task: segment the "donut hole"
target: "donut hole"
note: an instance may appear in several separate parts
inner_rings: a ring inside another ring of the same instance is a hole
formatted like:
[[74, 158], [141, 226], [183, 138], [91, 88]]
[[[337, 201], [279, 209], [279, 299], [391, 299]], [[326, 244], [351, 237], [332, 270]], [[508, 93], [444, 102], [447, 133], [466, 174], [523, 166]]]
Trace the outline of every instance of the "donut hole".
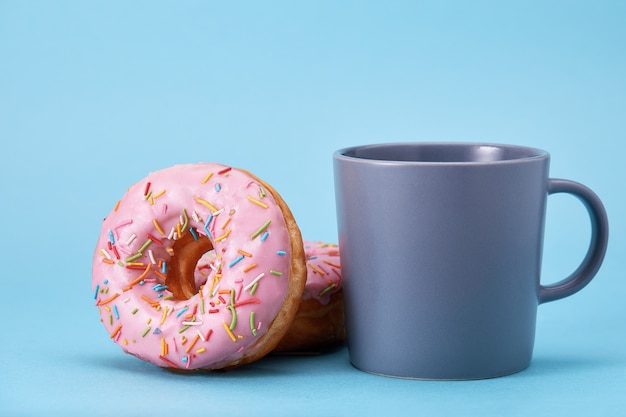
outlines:
[[194, 278], [195, 288], [199, 291], [207, 282], [210, 274], [213, 268], [215, 268], [215, 263], [217, 259], [216, 251], [213, 249], [204, 253], [198, 261], [195, 268], [194, 273]]
[[196, 269], [200, 266], [199, 263], [204, 256], [211, 253], [214, 249], [212, 241], [207, 236], [195, 236], [187, 232], [182, 238], [175, 241], [172, 247], [173, 254], [169, 262], [166, 284], [176, 300], [186, 300], [198, 293], [200, 286], [205, 283], [196, 279]]

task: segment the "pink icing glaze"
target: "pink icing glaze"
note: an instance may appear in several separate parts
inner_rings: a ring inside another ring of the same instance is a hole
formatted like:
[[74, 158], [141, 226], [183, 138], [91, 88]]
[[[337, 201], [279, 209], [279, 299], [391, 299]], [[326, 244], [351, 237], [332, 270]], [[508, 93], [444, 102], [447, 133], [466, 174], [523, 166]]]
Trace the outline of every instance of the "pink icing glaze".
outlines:
[[[290, 237], [281, 211], [270, 193], [266, 192], [260, 183], [242, 171], [215, 163], [200, 163], [176, 166], [152, 173], [129, 189], [113, 211], [104, 220], [94, 256], [92, 289], [103, 323], [111, 338], [126, 352], [159, 366], [189, 369], [218, 369], [246, 355], [266, 332], [279, 311], [287, 294], [291, 260]], [[197, 293], [187, 300], [175, 299], [165, 285], [164, 279], [175, 241], [180, 238], [178, 233], [209, 237], [214, 247], [213, 258], [196, 281]]]
[[306, 241], [305, 239], [304, 244], [307, 267], [307, 279], [305, 289], [302, 298], [305, 300], [313, 298], [318, 300], [322, 304], [327, 305], [330, 301], [330, 296], [341, 289], [341, 281], [342, 277], [340, 264], [339, 249], [337, 245], [320, 242]]

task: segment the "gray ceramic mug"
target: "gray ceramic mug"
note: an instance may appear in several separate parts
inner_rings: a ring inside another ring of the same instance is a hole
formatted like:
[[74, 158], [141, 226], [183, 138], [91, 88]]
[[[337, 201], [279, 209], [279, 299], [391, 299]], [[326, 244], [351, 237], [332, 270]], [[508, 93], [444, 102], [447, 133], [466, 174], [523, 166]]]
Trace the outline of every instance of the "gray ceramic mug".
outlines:
[[[395, 143], [353, 147], [334, 152], [334, 167], [339, 239], [341, 253], [349, 357], [354, 366], [370, 373], [415, 379], [474, 379], [501, 376], [517, 372], [529, 366], [533, 350], [537, 308], [539, 304], [568, 296], [580, 290], [593, 278], [603, 261], [608, 239], [608, 223], [605, 209], [596, 194], [577, 182], [548, 178], [549, 154], [543, 150], [511, 145], [465, 143]], [[554, 193], [569, 193], [579, 198], [587, 208], [592, 224], [591, 243], [585, 258], [573, 274], [554, 284], [540, 284], [543, 233], [547, 196]]]

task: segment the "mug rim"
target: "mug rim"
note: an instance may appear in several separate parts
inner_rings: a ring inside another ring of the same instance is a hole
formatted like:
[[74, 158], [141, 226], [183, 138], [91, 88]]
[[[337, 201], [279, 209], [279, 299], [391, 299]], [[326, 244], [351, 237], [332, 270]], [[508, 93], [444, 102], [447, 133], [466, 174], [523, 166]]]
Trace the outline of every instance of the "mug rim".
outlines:
[[[431, 165], [438, 166], [443, 165], [447, 166], [454, 165], [464, 166], [479, 165], [510, 164], [541, 160], [550, 157], [549, 153], [542, 149], [521, 145], [484, 142], [391, 142], [360, 145], [342, 148], [334, 152], [334, 159], [370, 164], [407, 165]], [[383, 152], [401, 149], [413, 148], [417, 150], [432, 150], [451, 149], [480, 152], [484, 152], [483, 158], [460, 160], [433, 160], [413, 158], [404, 154], [400, 157], [367, 156], [377, 151], [379, 156]], [[489, 155], [497, 157], [490, 159]]]

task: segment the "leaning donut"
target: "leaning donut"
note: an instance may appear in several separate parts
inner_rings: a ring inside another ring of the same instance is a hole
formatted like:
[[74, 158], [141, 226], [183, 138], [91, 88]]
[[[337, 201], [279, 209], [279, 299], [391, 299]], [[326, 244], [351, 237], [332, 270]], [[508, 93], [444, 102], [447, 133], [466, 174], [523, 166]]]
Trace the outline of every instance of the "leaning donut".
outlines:
[[[175, 166], [152, 173], [131, 187], [103, 222], [95, 253], [92, 270], [93, 297], [109, 336], [126, 352], [146, 361], [165, 368], [217, 370], [229, 368], [251, 362], [269, 353], [280, 341], [296, 314], [306, 279], [303, 245], [300, 232], [290, 211], [280, 196], [271, 186], [245, 171], [214, 163], [199, 163]], [[194, 273], [203, 254], [212, 251], [215, 255], [214, 262], [209, 265], [204, 279], [196, 281]]]
[[319, 353], [339, 345], [345, 341], [345, 328], [342, 283], [339, 248], [336, 244], [304, 240], [307, 271], [307, 280], [299, 309], [287, 333], [274, 350], [275, 353]]

